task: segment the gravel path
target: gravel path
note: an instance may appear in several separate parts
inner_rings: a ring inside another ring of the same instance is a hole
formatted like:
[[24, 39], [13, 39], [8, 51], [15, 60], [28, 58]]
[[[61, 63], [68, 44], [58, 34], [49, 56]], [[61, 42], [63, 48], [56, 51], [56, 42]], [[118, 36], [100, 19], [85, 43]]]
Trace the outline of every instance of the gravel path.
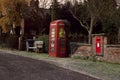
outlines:
[[98, 80], [100, 79], [93, 78], [89, 76], [75, 72], [70, 70], [55, 66], [55, 65], [47, 63], [47, 62], [42, 61], [29, 58], [19, 56], [15, 55], [7, 54], [8, 53], [4, 54], [3, 52], [0, 52], [0, 80]]

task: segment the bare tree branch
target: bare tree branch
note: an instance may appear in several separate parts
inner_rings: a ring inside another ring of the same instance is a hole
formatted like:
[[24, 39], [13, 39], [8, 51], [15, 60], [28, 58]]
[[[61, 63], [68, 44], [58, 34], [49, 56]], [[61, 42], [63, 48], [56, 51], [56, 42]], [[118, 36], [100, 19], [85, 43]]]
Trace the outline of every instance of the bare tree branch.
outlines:
[[88, 24], [84, 25], [82, 21], [75, 16], [71, 10], [69, 10], [73, 17], [77, 20], [78, 20], [82, 27], [84, 27], [89, 33], [89, 29], [87, 28], [89, 28]]
[[89, 32], [89, 28], [88, 25], [84, 25], [80, 19], [79, 21], [82, 27], [84, 27], [87, 31], [88, 32]]
[[49, 8], [51, 4], [51, 1], [47, 0], [39, 0], [40, 4], [38, 5], [43, 8]]

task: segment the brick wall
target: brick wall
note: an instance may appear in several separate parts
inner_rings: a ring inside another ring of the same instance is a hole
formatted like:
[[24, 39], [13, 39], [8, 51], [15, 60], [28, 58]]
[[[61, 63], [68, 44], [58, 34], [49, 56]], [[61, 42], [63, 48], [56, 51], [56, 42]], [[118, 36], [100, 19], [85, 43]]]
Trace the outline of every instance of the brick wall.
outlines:
[[[76, 48], [72, 53], [72, 57], [78, 57], [76, 56], [85, 57], [89, 57], [91, 53], [92, 48], [91, 45], [87, 44], [79, 44]], [[71, 48], [71, 50], [73, 49], [75, 48]]]
[[[119, 63], [120, 65], [120, 44], [119, 46], [115, 45], [105, 45], [104, 47], [104, 51], [103, 56], [97, 56], [97, 59], [108, 62], [115, 63]], [[77, 56], [84, 57], [88, 57], [92, 55], [95, 55], [93, 51], [91, 50], [93, 50], [91, 45], [90, 45], [84, 44], [86, 45], [81, 45], [77, 46], [77, 47], [73, 53], [73, 54], [71, 55], [76, 57]]]
[[104, 54], [103, 59], [108, 62], [117, 63], [119, 63], [120, 65], [120, 44], [119, 46], [117, 45], [106, 45], [105, 49], [104, 50]]

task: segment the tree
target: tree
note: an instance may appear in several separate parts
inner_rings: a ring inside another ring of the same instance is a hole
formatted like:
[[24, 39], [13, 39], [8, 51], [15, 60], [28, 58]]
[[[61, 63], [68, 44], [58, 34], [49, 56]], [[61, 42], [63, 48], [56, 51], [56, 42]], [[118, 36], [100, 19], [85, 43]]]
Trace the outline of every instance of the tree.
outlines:
[[57, 1], [58, 0], [53, 0], [51, 8], [51, 19], [52, 21], [57, 19], [58, 17], [58, 12], [57, 14], [59, 5]]
[[115, 1], [113, 0], [85, 0], [84, 3], [79, 2], [76, 0], [75, 4], [72, 6], [73, 7], [69, 9], [69, 10], [73, 16], [81, 25], [81, 26], [85, 28], [88, 33], [88, 42], [90, 45], [91, 41], [91, 36], [93, 32], [94, 27], [95, 28], [98, 21], [102, 21], [100, 22], [105, 21], [102, 19], [106, 19], [107, 21], [108, 17], [106, 16], [110, 16], [114, 14], [113, 9], [114, 11], [115, 5]]
[[104, 6], [104, 8], [101, 8], [100, 19], [101, 23], [102, 21], [102, 25], [103, 27], [102, 28], [104, 33], [106, 33], [109, 39], [109, 43], [112, 44], [116, 44], [118, 41], [118, 35], [117, 37], [118, 32], [119, 28], [118, 30], [119, 23], [119, 19], [117, 18], [119, 18], [118, 14], [120, 13], [117, 13], [117, 9], [116, 6], [117, 8], [115, 0], [102, 0], [103, 2], [101, 6]]
[[49, 0], [50, 1], [46, 0], [39, 0], [40, 2], [39, 6], [42, 8], [49, 8], [51, 4], [51, 1]]
[[[44, 0], [40, 0], [43, 2], [34, 1], [36, 0], [31, 0], [30, 3], [29, 9], [29, 13], [32, 13], [30, 15], [32, 16], [26, 19], [27, 23], [27, 26], [25, 27], [29, 28], [29, 30], [33, 30], [36, 31], [37, 34], [42, 35], [45, 31], [45, 30], [49, 31], [46, 29], [50, 29], [48, 27], [48, 25], [50, 21], [50, 11], [51, 10], [47, 9], [47, 5], [46, 8], [44, 8], [45, 6], [45, 2], [47, 4], [47, 1], [46, 0], [42, 1]], [[28, 31], [28, 29], [26, 30]]]
[[5, 15], [4, 18], [3, 17], [0, 21], [3, 26], [5, 26], [5, 24], [7, 28], [8, 26], [6, 24], [12, 25], [13, 24], [17, 25], [15, 26], [20, 26], [21, 25], [22, 13], [23, 15], [22, 11], [23, 11], [26, 4], [27, 3], [23, 0], [0, 0], [0, 4], [1, 6], [0, 7], [3, 15], [4, 14]]
[[98, 1], [96, 0], [88, 0], [83, 3], [76, 1], [74, 7], [73, 6], [72, 10], [70, 10], [71, 13], [76, 20], [78, 20], [82, 27], [84, 27], [88, 33], [88, 42], [90, 45], [91, 41], [91, 36], [93, 31], [93, 27], [94, 28], [96, 23], [98, 19], [100, 9], [98, 5]]
[[120, 7], [117, 7], [116, 12], [116, 17], [115, 21], [117, 29], [117, 36], [118, 44], [120, 44], [120, 19], [119, 21], [120, 17]]

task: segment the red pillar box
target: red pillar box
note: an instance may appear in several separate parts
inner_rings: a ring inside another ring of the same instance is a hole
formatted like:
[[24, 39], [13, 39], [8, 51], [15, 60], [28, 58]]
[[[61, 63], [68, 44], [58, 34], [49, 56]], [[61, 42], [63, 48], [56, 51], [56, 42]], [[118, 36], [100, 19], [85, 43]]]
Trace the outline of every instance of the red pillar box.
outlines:
[[67, 53], [66, 55], [66, 33], [64, 28], [65, 26], [64, 21], [60, 20], [58, 20], [51, 22], [50, 25], [49, 42], [49, 55], [55, 57], [66, 57]]
[[96, 39], [95, 43], [96, 41], [95, 45], [96, 44], [95, 48], [96, 46], [96, 54], [99, 55], [102, 53], [102, 46], [101, 48], [102, 42], [102, 37], [100, 36], [96, 36], [95, 40]]
[[97, 55], [103, 55], [104, 53], [104, 45], [107, 43], [103, 40], [105, 40], [105, 35], [103, 34], [93, 34], [93, 39], [92, 44], [93, 52]]

